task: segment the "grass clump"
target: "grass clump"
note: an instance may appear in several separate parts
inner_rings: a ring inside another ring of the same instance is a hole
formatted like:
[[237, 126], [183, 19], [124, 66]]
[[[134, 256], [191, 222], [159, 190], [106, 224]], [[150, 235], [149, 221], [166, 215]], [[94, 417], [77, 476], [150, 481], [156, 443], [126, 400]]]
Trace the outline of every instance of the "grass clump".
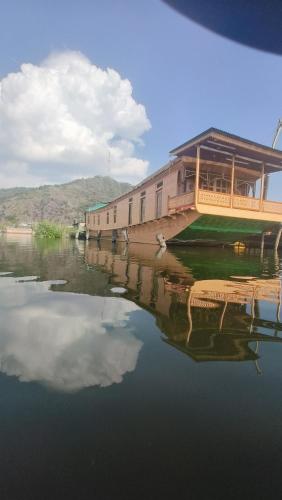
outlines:
[[59, 225], [48, 221], [43, 221], [38, 223], [35, 229], [35, 237], [50, 239], [56, 239], [61, 238], [65, 235], [65, 230], [64, 226]]

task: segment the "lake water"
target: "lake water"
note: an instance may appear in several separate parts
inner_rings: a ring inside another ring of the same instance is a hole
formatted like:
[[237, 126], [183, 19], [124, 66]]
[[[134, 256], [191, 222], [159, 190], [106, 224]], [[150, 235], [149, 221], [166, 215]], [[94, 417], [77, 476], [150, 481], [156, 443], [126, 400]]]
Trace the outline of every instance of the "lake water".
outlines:
[[2, 237], [0, 241], [0, 399], [0, 490], [1, 500], [50, 499], [221, 499], [280, 499], [282, 495], [281, 451], [282, 447], [282, 326], [280, 316], [280, 260], [272, 254], [216, 249], [170, 249], [165, 252], [145, 245], [116, 246], [79, 241], [38, 241], [27, 238], [10, 239]]

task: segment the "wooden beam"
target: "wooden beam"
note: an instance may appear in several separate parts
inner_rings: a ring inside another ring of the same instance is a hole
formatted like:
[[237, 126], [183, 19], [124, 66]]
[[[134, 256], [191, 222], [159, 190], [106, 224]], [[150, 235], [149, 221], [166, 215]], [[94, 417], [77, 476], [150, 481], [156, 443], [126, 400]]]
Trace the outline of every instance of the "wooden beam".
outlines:
[[[252, 141], [248, 144], [249, 141], [244, 142], [239, 139], [241, 138], [230, 138], [232, 137], [228, 138], [228, 144], [232, 146], [232, 145], [241, 148], [239, 147], [246, 149], [250, 151], [253, 151], [259, 154], [263, 154], [267, 156], [278, 158], [280, 161], [281, 159], [281, 152], [276, 150], [272, 150], [269, 146], [266, 150], [263, 145], [257, 144], [251, 144]], [[223, 135], [218, 134], [220, 133], [215, 133], [211, 135], [218, 140], [225, 140], [226, 142], [226, 137]]]
[[264, 163], [262, 163], [261, 176], [260, 196], [260, 211], [264, 210], [263, 209], [263, 205], [264, 191], [264, 180], [265, 176], [264, 169]]
[[[236, 165], [236, 171], [240, 172], [247, 180], [249, 176], [255, 179], [259, 179], [260, 177], [260, 171], [258, 170], [253, 170], [246, 167], [242, 167], [238, 165]], [[217, 168], [217, 167], [221, 167], [228, 168], [230, 171], [232, 168], [232, 163], [228, 163], [220, 162], [212, 160], [208, 160], [203, 158], [201, 158], [201, 166], [209, 166]], [[184, 166], [188, 164], [188, 165], [191, 164], [191, 168], [195, 166], [195, 158], [186, 156], [181, 158]]]
[[[201, 145], [202, 149], [216, 153], [223, 154], [231, 157], [233, 153], [229, 151], [220, 150], [220, 149], [213, 148], [204, 144]], [[236, 153], [236, 157], [241, 160], [244, 160], [249, 162], [254, 163], [260, 164], [262, 160], [261, 159], [257, 159], [253, 157], [248, 156], [244, 156], [244, 155], [237, 151]], [[282, 164], [280, 159], [279, 165], [276, 165], [267, 161], [267, 165], [271, 166], [280, 170], [282, 169]]]
[[232, 161], [232, 165], [231, 182], [231, 193], [230, 204], [231, 208], [233, 207], [233, 203], [234, 187], [235, 168], [235, 157], [233, 154]]
[[196, 171], [195, 188], [195, 200], [197, 206], [198, 198], [199, 185], [200, 167], [200, 146], [197, 146], [197, 150], [196, 167]]
[[269, 174], [265, 174], [264, 190], [264, 200], [267, 200], [268, 193], [269, 181]]

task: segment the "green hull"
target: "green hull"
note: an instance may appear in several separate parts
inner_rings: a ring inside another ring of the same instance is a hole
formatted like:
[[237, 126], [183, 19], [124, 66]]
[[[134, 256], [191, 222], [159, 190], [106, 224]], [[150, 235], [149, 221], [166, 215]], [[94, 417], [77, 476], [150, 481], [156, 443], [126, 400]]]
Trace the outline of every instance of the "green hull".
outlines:
[[268, 222], [245, 219], [206, 215], [203, 215], [175, 237], [172, 241], [182, 242], [186, 242], [198, 240], [207, 241], [213, 241], [227, 243], [233, 243], [236, 241], [247, 241], [249, 236], [259, 235], [265, 231], [277, 230], [277, 224]]

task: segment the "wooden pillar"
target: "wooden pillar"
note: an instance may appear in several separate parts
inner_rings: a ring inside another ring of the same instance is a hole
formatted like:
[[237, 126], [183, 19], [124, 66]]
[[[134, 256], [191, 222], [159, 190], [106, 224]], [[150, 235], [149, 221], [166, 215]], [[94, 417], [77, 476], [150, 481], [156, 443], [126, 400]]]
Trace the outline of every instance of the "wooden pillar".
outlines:
[[232, 165], [231, 182], [231, 194], [230, 205], [231, 209], [233, 207], [233, 203], [234, 187], [235, 169], [235, 157], [233, 154], [232, 159]]
[[279, 245], [281, 237], [282, 231], [282, 227], [281, 225], [279, 229], [275, 240], [274, 251], [277, 252]]
[[200, 171], [200, 146], [197, 146], [197, 150], [196, 165], [196, 171], [195, 188], [195, 198], [196, 204], [198, 201], [199, 181]]
[[264, 200], [267, 200], [268, 195], [269, 179], [269, 174], [265, 174], [264, 187], [264, 197], [263, 195]]
[[264, 171], [264, 163], [262, 164], [261, 177], [260, 195], [260, 211], [264, 210], [263, 209], [264, 190], [264, 180], [265, 176]]

